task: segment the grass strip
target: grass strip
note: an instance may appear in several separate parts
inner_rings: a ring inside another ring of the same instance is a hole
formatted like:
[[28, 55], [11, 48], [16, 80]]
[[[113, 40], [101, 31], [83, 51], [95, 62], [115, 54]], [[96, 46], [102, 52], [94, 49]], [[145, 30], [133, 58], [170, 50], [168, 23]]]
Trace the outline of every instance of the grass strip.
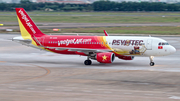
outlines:
[[[54, 23], [52, 22], [59, 23], [136, 23], [134, 24], [139, 23], [179, 23], [180, 21], [180, 17], [178, 16], [169, 16], [165, 17], [159, 16], [45, 16], [47, 15], [41, 16], [34, 16], [34, 15], [30, 17], [36, 22], [49, 22]], [[0, 21], [1, 23], [6, 22], [17, 22], [17, 17], [13, 15], [9, 16], [5, 15], [1, 15], [0, 17]]]
[[[106, 30], [109, 34], [113, 33], [114, 34], [152, 34], [167, 35], [180, 35], [180, 27], [176, 27], [162, 26], [163, 27], [159, 26], [149, 26], [145, 27], [106, 27], [90, 28], [68, 28], [60, 29], [62, 30], [58, 32], [61, 33], [103, 33], [103, 30]], [[43, 29], [42, 31], [45, 33], [58, 33], [56, 32], [52, 31], [52, 29]]]

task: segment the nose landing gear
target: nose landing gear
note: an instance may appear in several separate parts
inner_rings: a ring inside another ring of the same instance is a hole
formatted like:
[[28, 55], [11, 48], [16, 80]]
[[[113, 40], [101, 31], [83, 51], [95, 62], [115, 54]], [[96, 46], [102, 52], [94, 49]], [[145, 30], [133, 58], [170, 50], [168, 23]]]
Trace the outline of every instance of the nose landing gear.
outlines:
[[150, 58], [150, 66], [154, 66], [155, 63], [153, 61], [154, 56], [153, 56], [148, 57]]

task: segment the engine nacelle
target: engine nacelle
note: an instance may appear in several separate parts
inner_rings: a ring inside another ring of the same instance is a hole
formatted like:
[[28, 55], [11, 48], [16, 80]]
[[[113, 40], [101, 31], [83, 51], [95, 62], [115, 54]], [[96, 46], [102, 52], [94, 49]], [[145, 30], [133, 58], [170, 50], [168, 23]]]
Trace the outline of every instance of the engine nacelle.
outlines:
[[118, 56], [119, 59], [128, 60], [133, 60], [134, 58], [134, 56]]
[[112, 63], [113, 62], [115, 58], [115, 54], [111, 52], [107, 52], [103, 53], [97, 53], [96, 56], [97, 61], [101, 63]]

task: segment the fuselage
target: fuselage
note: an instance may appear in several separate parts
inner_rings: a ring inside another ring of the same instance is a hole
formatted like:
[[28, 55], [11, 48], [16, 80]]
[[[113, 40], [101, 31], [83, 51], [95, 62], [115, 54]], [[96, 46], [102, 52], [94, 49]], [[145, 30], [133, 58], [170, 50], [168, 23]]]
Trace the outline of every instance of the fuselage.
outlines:
[[[45, 49], [52, 51], [56, 53], [67, 54], [77, 54], [77, 52], [73, 51], [69, 51], [65, 48], [69, 48], [88, 49], [107, 50], [109, 50], [113, 52], [117, 55], [121, 55], [140, 56], [163, 56], [171, 54], [175, 52], [176, 50], [173, 46], [169, 45], [165, 40], [159, 38], [151, 37], [140, 37], [120, 36], [66, 36], [48, 35], [44, 35], [46, 36], [38, 37], [37, 38], [41, 44], [45, 47], [48, 47]], [[61, 50], [57, 50], [57, 48], [64, 48]]]

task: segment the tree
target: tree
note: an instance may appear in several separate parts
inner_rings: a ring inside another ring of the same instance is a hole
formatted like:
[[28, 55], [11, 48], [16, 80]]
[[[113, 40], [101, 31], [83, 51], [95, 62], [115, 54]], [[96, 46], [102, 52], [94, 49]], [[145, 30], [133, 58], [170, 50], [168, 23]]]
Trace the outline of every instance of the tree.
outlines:
[[31, 3], [30, 0], [21, 0], [20, 3], [25, 4]]

